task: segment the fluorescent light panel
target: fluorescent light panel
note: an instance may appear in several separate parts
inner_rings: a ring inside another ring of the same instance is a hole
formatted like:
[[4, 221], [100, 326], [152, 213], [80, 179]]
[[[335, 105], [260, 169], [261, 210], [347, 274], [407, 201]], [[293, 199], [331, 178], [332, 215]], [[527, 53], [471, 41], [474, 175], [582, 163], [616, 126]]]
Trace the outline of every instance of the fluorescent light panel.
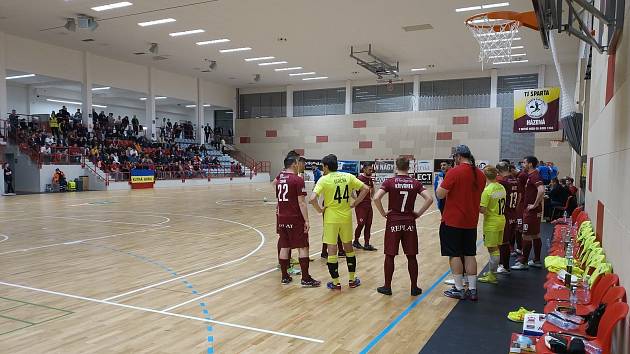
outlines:
[[252, 49], [253, 48], [247, 47], [242, 47], [240, 48], [236, 48], [226, 49], [220, 50], [220, 53], [229, 53], [233, 52], [248, 51]]
[[[46, 99], [46, 101], [50, 102], [66, 104], [71, 105], [75, 105], [80, 106], [83, 104], [80, 102], [63, 100], [51, 99]], [[108, 107], [104, 105], [100, 105], [94, 104], [91, 106], [98, 108], [106, 108]]]
[[32, 77], [37, 76], [34, 74], [23, 74], [25, 75], [8, 76], [4, 79], [8, 80], [12, 80], [16, 79]]
[[231, 40], [223, 38], [225, 39], [220, 39], [205, 41], [195, 43], [200, 46], [205, 45], [222, 43], [231, 42], [229, 41]]
[[255, 61], [268, 60], [275, 59], [275, 57], [271, 56], [268, 56], [264, 57], [259, 57], [243, 59], [247, 62]]
[[292, 73], [288, 75], [290, 76], [296, 76], [313, 75], [317, 73], [314, 72], [304, 72], [300, 73]]
[[[191, 108], [196, 108], [196, 105], [187, 105], [184, 107]], [[209, 104], [204, 104], [203, 107], [211, 107], [211, 105]]]
[[274, 69], [276, 71], [286, 71], [299, 70], [304, 68], [301, 67], [290, 67], [286, 68], [282, 68]]
[[130, 2], [124, 1], [126, 2], [119, 2], [106, 5], [104, 5], [93, 7], [91, 9], [98, 12], [103, 11], [120, 8], [129, 6], [134, 5]]
[[411, 70], [412, 72], [417, 71], [425, 71], [428, 69], [426, 68], [412, 68]]
[[109, 106], [101, 105], [94, 104], [91, 106], [98, 108], [106, 108]]
[[108, 90], [112, 88], [110, 87], [96, 87], [91, 89], [93, 91], [95, 91]]
[[315, 77], [305, 78], [301, 79], [304, 81], [315, 80], [319, 80], [326, 79], [329, 77], [323, 76], [319, 77]]
[[503, 2], [501, 3], [496, 3], [481, 5], [472, 6], [460, 8], [456, 8], [454, 12], [462, 12], [475, 11], [484, 9], [488, 9], [502, 7], [508, 6], [511, 4], [508, 2]]
[[509, 61], [493, 62], [494, 65], [504, 64], [517, 63], [525, 63], [529, 61], [526, 59], [522, 59], [524, 60], [519, 60]]
[[[168, 98], [164, 96], [158, 96], [153, 99], [155, 100], [162, 100]], [[140, 99], [141, 101], [145, 101], [148, 99], [145, 97], [141, 97]]]
[[174, 22], [176, 22], [176, 20], [172, 18], [164, 18], [166, 19], [162, 19], [144, 22], [138, 23], [139, 26], [144, 27], [156, 25], [169, 23]]
[[481, 6], [469, 6], [471, 7], [457, 8], [456, 7], [455, 12], [463, 12], [470, 11], [481, 10]]
[[169, 36], [173, 37], [177, 37], [182, 36], [196, 34], [205, 32], [205, 30], [201, 29], [197, 29], [193, 30], [190, 30], [179, 32], [170, 33]]
[[287, 64], [287, 61], [277, 61], [275, 62], [270, 62], [260, 63], [257, 65], [262, 66], [279, 65], [283, 64]]

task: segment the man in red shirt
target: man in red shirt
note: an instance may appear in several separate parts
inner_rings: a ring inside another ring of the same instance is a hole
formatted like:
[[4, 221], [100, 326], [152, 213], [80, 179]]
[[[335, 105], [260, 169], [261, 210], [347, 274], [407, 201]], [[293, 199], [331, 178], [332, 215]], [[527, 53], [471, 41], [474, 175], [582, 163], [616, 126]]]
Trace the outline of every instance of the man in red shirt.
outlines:
[[301, 283], [303, 287], [316, 287], [320, 286], [320, 282], [312, 278], [309, 274], [309, 246], [308, 237], [309, 225], [307, 205], [305, 200], [306, 192], [304, 180], [297, 176], [298, 166], [298, 159], [294, 156], [287, 156], [284, 161], [285, 170], [279, 174], [278, 178], [274, 183], [276, 187], [276, 194], [278, 203], [277, 216], [277, 229], [279, 236], [280, 253], [279, 258], [282, 274], [282, 284], [288, 284], [293, 280], [288, 273], [290, 252], [291, 248], [297, 248], [299, 252], [299, 261], [302, 273], [302, 278]]
[[[357, 222], [357, 226], [355, 230], [355, 238], [353, 243], [353, 247], [370, 251], [374, 251], [378, 250], [370, 244], [371, 228], [373, 217], [373, 211], [371, 201], [374, 194], [374, 184], [371, 176], [372, 174], [372, 164], [364, 163], [361, 168], [361, 173], [357, 178], [369, 188], [369, 197], [364, 198], [362, 202], [355, 207], [355, 210]], [[362, 246], [359, 241], [362, 229], [364, 229], [364, 238], [365, 242]]]
[[[541, 257], [542, 242], [540, 238], [540, 230], [542, 214], [542, 205], [545, 189], [543, 182], [540, 177], [536, 166], [538, 166], [538, 159], [533, 156], [528, 156], [524, 158], [523, 163], [527, 177], [523, 192], [522, 204], [523, 208], [522, 223], [523, 252], [519, 259], [511, 269], [516, 270], [527, 270], [529, 265], [538, 268], [542, 268]], [[529, 256], [533, 246], [534, 250], [534, 260], [528, 262]]]
[[[449, 261], [454, 280], [454, 287], [444, 292], [445, 296], [462, 300], [468, 298], [473, 301], [477, 301], [478, 297], [476, 285], [477, 273], [476, 251], [477, 227], [479, 215], [481, 195], [485, 187], [486, 181], [484, 173], [476, 167], [474, 157], [467, 145], [460, 145], [455, 148], [453, 156], [456, 166], [449, 171], [441, 185], [436, 191], [437, 198], [442, 199], [446, 198], [446, 202], [439, 231], [440, 235], [441, 255], [449, 257]], [[464, 269], [468, 283], [468, 290], [464, 290]], [[461, 259], [462, 255], [464, 259], [464, 265]]]
[[[411, 296], [419, 296], [423, 291], [417, 286], [418, 268], [417, 257], [418, 251], [418, 238], [415, 220], [421, 216], [431, 205], [434, 201], [419, 181], [408, 175], [409, 165], [409, 160], [402, 156], [396, 160], [396, 176], [384, 181], [374, 197], [375, 205], [380, 214], [387, 219], [384, 240], [384, 250], [385, 256], [384, 267], [385, 281], [384, 286], [377, 288], [378, 292], [385, 295], [392, 295], [391, 284], [394, 271], [394, 259], [398, 252], [400, 243], [408, 260], [408, 267], [411, 283]], [[414, 209], [415, 201], [418, 194], [425, 200], [418, 213]], [[388, 212], [384, 211], [381, 200], [385, 194], [388, 194]]]
[[516, 237], [516, 231], [518, 214], [517, 213], [517, 208], [519, 200], [519, 192], [518, 181], [512, 174], [510, 170], [512, 166], [505, 162], [500, 162], [496, 167], [499, 173], [497, 180], [506, 190], [506, 204], [504, 214], [506, 221], [503, 236], [503, 244], [499, 245], [500, 259], [500, 264], [497, 270], [497, 274], [510, 274], [510, 267], [509, 263], [510, 259], [510, 245], [513, 244]]

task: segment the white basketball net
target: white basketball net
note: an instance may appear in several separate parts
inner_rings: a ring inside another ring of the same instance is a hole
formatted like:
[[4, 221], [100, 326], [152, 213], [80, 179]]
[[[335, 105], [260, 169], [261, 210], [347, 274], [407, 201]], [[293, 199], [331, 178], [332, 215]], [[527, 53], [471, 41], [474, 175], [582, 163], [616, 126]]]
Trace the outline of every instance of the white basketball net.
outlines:
[[512, 47], [512, 42], [516, 35], [520, 26], [520, 22], [515, 20], [507, 19], [489, 19], [486, 15], [482, 15], [466, 22], [471, 32], [479, 44], [480, 48], [479, 60], [482, 64], [482, 70], [484, 64], [490, 60], [494, 63], [504, 63], [512, 61], [511, 51]]

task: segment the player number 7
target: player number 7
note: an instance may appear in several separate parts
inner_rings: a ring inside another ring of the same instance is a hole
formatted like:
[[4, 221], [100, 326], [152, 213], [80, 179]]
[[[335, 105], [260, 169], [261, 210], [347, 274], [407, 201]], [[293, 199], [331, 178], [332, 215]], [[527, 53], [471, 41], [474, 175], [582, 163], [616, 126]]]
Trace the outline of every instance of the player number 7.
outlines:
[[403, 195], [403, 199], [401, 209], [401, 213], [404, 213], [404, 211], [408, 196], [409, 192], [407, 191], [400, 191], [400, 194]]

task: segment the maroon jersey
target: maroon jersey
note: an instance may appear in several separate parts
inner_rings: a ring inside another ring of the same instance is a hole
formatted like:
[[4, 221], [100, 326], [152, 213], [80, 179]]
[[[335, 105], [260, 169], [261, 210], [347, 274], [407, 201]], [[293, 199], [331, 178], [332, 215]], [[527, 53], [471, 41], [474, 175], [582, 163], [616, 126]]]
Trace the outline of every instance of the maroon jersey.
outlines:
[[[535, 202], [537, 197], [538, 191], [539, 186], [543, 185], [543, 183], [539, 176], [539, 172], [535, 169], [533, 172], [529, 173], [525, 186], [523, 194], [523, 202], [525, 207]], [[537, 211], [543, 207], [540, 205], [534, 210]]]
[[302, 215], [298, 201], [298, 196], [307, 196], [304, 180], [293, 173], [287, 172], [281, 172], [277, 179], [276, 194], [278, 202], [277, 215], [277, 220], [278, 224], [295, 224], [304, 223], [304, 219]]
[[505, 177], [500, 177], [496, 180], [505, 188], [506, 192], [506, 205], [504, 214], [507, 220], [516, 219], [517, 215], [517, 208], [520, 198], [519, 188], [517, 179], [511, 176]]
[[415, 220], [414, 210], [415, 202], [417, 195], [424, 191], [423, 185], [417, 180], [408, 176], [401, 175], [389, 178], [382, 183], [381, 189], [388, 193], [388, 207], [390, 212], [387, 217], [387, 221], [410, 221]]
[[[357, 178], [367, 186], [371, 190], [374, 186], [374, 184], [372, 178], [364, 175], [360, 174]], [[368, 193], [361, 203], [358, 204], [357, 207], [370, 208], [372, 207], [371, 200], [371, 195]], [[357, 193], [357, 198], [358, 196], [358, 191]]]

